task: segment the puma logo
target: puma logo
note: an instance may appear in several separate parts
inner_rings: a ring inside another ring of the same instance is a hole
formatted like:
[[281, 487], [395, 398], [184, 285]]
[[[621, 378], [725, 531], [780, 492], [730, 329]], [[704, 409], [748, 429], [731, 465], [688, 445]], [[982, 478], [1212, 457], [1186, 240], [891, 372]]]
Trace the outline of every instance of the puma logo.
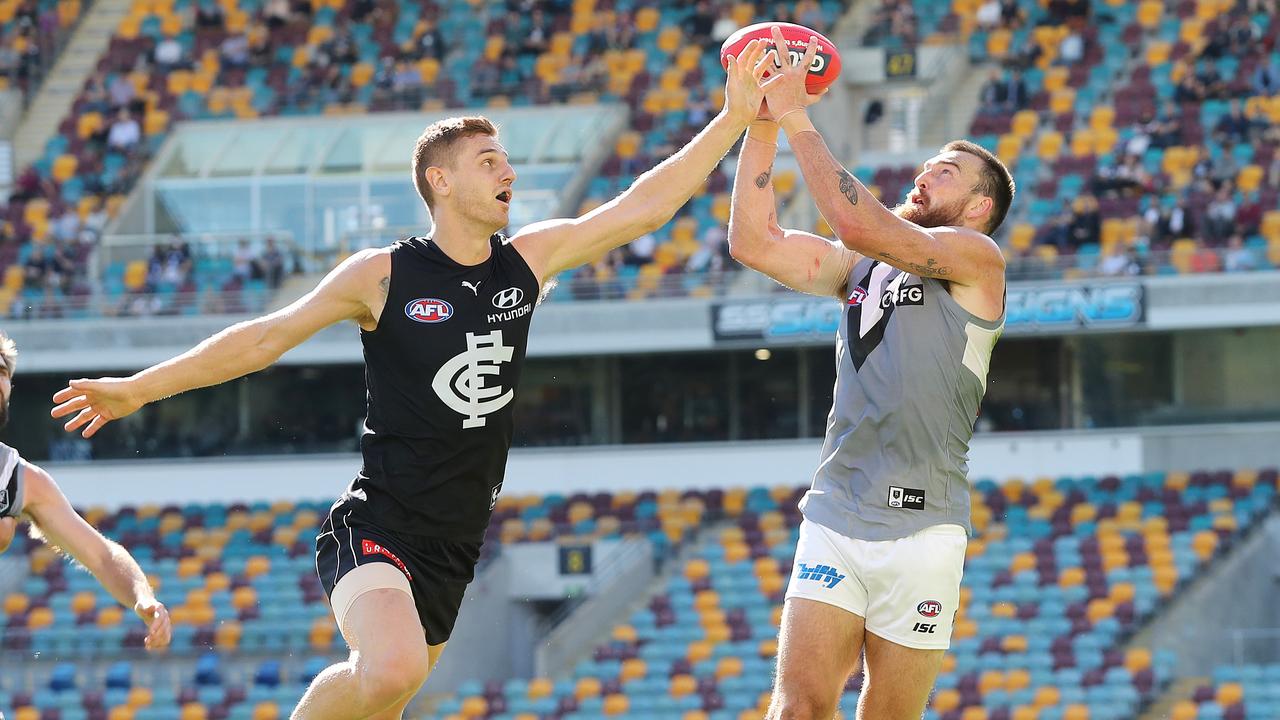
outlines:
[[478, 296], [478, 289], [482, 281], [477, 283], [473, 284], [467, 281], [462, 281], [462, 286], [472, 290], [474, 295]]

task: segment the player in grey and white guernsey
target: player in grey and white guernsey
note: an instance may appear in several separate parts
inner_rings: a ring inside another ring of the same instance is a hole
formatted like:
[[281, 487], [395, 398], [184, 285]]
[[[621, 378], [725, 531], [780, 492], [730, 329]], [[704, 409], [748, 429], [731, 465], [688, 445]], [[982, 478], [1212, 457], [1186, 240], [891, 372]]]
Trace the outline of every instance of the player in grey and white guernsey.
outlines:
[[[957, 605], [969, 528], [968, 445], [985, 388], [990, 354], [1004, 324], [1004, 259], [990, 236], [1004, 219], [1014, 194], [1013, 180], [1003, 164], [983, 148], [964, 141], [951, 142], [923, 166], [906, 201], [890, 212], [836, 161], [807, 117], [804, 78], [816, 47], [811, 43], [805, 56], [764, 81], [767, 106], [749, 130], [739, 159], [729, 230], [730, 250], [737, 260], [797, 290], [841, 299], [846, 304], [836, 340], [837, 382], [818, 470], [800, 507], [804, 515], [780, 631], [778, 673], [768, 717], [775, 720], [832, 718], [847, 679], [865, 652], [866, 677], [857, 715], [865, 720], [919, 719], [948, 646]], [[778, 227], [770, 178], [779, 129], [785, 132], [817, 205], [839, 241]]]

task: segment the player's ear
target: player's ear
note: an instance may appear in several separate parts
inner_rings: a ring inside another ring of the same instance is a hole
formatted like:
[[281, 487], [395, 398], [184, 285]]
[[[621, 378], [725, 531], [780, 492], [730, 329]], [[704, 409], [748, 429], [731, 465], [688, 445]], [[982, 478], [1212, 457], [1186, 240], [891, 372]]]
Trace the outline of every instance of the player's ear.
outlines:
[[994, 203], [991, 197], [981, 196], [971, 204], [966, 213], [966, 219], [977, 219], [989, 215], [993, 209]]
[[429, 187], [431, 188], [433, 196], [438, 197], [448, 196], [450, 193], [450, 183], [447, 171], [439, 166], [429, 166], [424, 172], [424, 177]]

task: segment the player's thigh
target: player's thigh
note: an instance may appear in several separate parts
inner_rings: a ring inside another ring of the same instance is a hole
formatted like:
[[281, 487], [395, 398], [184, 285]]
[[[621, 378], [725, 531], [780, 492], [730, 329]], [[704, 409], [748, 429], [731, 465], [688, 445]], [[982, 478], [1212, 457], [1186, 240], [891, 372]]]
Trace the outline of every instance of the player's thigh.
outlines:
[[342, 633], [352, 650], [357, 673], [391, 687], [383, 688], [387, 692], [398, 690], [405, 692], [415, 691], [426, 679], [434, 659], [423, 632], [417, 609], [412, 595], [400, 589], [378, 588], [365, 591], [352, 601], [341, 622]]
[[942, 663], [945, 650], [911, 648], [881, 637], [868, 630], [865, 635], [865, 679], [859, 703], [858, 717], [863, 720], [918, 720], [922, 714]]
[[861, 653], [864, 630], [864, 619], [857, 614], [824, 602], [792, 596], [785, 601], [778, 650], [778, 665], [774, 705], [788, 706], [799, 703], [809, 707], [835, 707], [848, 676], [855, 670]]

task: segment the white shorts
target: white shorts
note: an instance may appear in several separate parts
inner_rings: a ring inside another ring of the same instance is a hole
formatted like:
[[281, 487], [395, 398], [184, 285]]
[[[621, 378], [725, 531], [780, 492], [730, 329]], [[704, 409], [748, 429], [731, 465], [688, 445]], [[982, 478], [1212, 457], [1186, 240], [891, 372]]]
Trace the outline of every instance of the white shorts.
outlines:
[[785, 598], [802, 598], [830, 604], [865, 618], [865, 629], [892, 642], [915, 649], [948, 649], [958, 602], [968, 537], [963, 527], [953, 524], [932, 526], [907, 537], [888, 541], [868, 541], [849, 538], [806, 519], [801, 525], [793, 570]]

